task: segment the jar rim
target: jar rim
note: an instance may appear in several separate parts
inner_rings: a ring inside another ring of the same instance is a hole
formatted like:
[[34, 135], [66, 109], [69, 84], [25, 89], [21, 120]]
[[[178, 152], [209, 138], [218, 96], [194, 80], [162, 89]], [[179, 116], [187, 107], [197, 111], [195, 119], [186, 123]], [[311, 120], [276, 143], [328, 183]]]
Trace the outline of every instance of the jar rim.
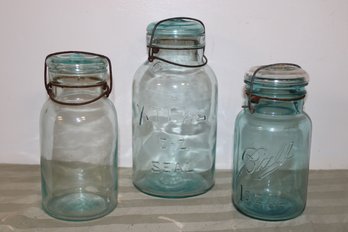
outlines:
[[161, 36], [180, 37], [201, 36], [205, 36], [205, 30], [204, 25], [196, 21], [190, 20], [183, 18], [184, 19], [178, 18], [174, 18], [162, 22], [160, 23], [158, 22], [154, 22], [150, 23], [147, 27], [147, 35], [151, 35], [153, 32], [155, 26], [157, 25], [155, 33], [156, 36]]
[[88, 54], [76, 52], [67, 52], [69, 53], [59, 54], [53, 55], [47, 58], [46, 62], [49, 72], [55, 73], [70, 74], [84, 74], [103, 73], [107, 72], [108, 61], [104, 58], [97, 55]]
[[[263, 66], [255, 66], [251, 67], [247, 73], [245, 74], [244, 81], [246, 84], [250, 85], [253, 80], [253, 84], [258, 84], [273, 87], [281, 87], [302, 86], [306, 86], [309, 81], [309, 77], [306, 71], [301, 68], [301, 67], [288, 64], [278, 64], [276, 65], [272, 65], [261, 68]], [[255, 70], [257, 72], [255, 75]]]

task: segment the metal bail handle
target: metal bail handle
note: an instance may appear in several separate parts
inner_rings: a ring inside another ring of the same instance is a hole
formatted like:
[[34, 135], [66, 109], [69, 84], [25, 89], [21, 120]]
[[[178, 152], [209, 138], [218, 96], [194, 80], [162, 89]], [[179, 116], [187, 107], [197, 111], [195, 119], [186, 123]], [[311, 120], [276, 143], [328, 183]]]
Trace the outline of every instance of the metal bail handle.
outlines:
[[[44, 70], [44, 83], [47, 93], [52, 101], [53, 101], [59, 104], [77, 106], [89, 104], [98, 100], [103, 97], [108, 97], [110, 94], [112, 90], [112, 69], [111, 60], [106, 56], [99, 54], [90, 52], [80, 51], [64, 51], [60, 52], [52, 53], [48, 55], [47, 55], [45, 59]], [[47, 76], [47, 59], [55, 55], [68, 54], [70, 53], [76, 53], [95, 56], [98, 56], [107, 60], [109, 68], [109, 84], [105, 81], [104, 81], [99, 84], [90, 85], [78, 86], [55, 84], [52, 83], [47, 81], [48, 77]], [[52, 86], [55, 86], [63, 88], [84, 88], [99, 87], [103, 87], [103, 92], [97, 97], [91, 100], [85, 102], [77, 103], [69, 103], [56, 100], [52, 91]]]
[[171, 18], [168, 18], [160, 21], [156, 23], [152, 31], [149, 44], [148, 47], [149, 48], [148, 53], [148, 62], [152, 62], [156, 59], [174, 65], [182, 67], [192, 68], [196, 68], [205, 66], [208, 62], [207, 58], [204, 54], [205, 49], [205, 45], [199, 48], [189, 48], [191, 49], [185, 48], [169, 48], [172, 50], [184, 50], [203, 49], [203, 63], [198, 65], [187, 65], [174, 62], [170, 61], [154, 55], [154, 53], [158, 53], [160, 48], [161, 49], [170, 49], [168, 48], [161, 48], [153, 46], [153, 41], [156, 30], [158, 26], [164, 22], [179, 19], [190, 20], [195, 21], [199, 23], [203, 26], [204, 30], [204, 34], [205, 32], [205, 26], [203, 22], [197, 19], [188, 17], [175, 17]]
[[[299, 65], [291, 63], [272, 63], [274, 64], [265, 65], [261, 66], [254, 71], [251, 77], [250, 82], [250, 89], [248, 93], [247, 92], [248, 98], [248, 105], [246, 106], [242, 106], [242, 108], [248, 108], [251, 114], [252, 112], [252, 115], [255, 111], [255, 108], [252, 106], [251, 101], [253, 97], [257, 99], [258, 100], [261, 98], [266, 98], [272, 100], [281, 100], [276, 98], [274, 98], [262, 97], [254, 95], [253, 94], [253, 87], [256, 74], [261, 70], [266, 68], [271, 67], [283, 65], [293, 66], [298, 68], [302, 68]], [[305, 97], [303, 95], [303, 97], [292, 99], [281, 99], [282, 100], [287, 101], [301, 99]]]

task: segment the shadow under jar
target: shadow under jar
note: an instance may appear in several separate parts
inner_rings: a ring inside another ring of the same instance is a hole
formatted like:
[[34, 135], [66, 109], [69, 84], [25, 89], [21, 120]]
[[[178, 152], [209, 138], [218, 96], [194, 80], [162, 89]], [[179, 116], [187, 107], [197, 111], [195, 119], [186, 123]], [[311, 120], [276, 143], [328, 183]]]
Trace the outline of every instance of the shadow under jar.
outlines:
[[289, 64], [274, 64], [258, 67], [254, 67], [245, 75], [246, 105], [236, 118], [235, 124], [233, 170], [233, 203], [238, 210], [251, 217], [266, 220], [286, 220], [300, 215], [305, 208], [306, 203], [311, 135], [311, 121], [309, 117], [303, 110], [304, 99], [306, 92], [305, 87], [308, 83], [308, 74], [297, 65]]

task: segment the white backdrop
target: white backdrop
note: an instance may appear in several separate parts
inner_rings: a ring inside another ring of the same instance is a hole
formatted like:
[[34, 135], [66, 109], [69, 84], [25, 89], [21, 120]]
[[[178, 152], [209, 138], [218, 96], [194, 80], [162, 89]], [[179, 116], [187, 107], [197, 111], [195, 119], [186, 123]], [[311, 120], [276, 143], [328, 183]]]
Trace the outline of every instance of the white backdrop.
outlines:
[[2, 81], [0, 95], [1, 110], [0, 119], [0, 163], [39, 163], [39, 115], [41, 107], [47, 97], [43, 86], [43, 66], [45, 56], [50, 53], [65, 50], [82, 50], [105, 54], [112, 59], [114, 75], [114, 91], [111, 98], [117, 108], [120, 127], [120, 143], [119, 158], [120, 166], [131, 166], [131, 86], [134, 73], [139, 65], [146, 59], [145, 38], [145, 29], [148, 23], [170, 17], [179, 16], [196, 17], [206, 24], [206, 54], [219, 82], [218, 132], [217, 153], [217, 169], [231, 169], [232, 157], [233, 125], [236, 114], [241, 110], [243, 77], [244, 73], [250, 66], [278, 62], [291, 62], [300, 64], [310, 75], [310, 82], [305, 107], [313, 122], [313, 130], [311, 160], [311, 169], [348, 168], [347, 137], [347, 123], [348, 71], [348, 1], [344, 0], [242, 0], [238, 1], [228, 0], [205, 1], [199, 0], [59, 0], [0, 0], [0, 76]]

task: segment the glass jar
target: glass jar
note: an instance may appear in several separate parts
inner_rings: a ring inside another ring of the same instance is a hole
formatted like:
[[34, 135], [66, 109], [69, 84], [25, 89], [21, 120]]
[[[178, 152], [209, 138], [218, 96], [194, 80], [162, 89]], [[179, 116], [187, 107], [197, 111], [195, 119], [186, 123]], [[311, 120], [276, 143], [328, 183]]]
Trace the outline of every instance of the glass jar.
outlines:
[[133, 84], [133, 183], [140, 191], [155, 196], [172, 198], [187, 197], [201, 194], [209, 190], [214, 185], [214, 178], [217, 112], [217, 81], [211, 68], [206, 64], [208, 59], [204, 56], [205, 40], [205, 29], [203, 23], [195, 19], [187, 18], [172, 18], [149, 24], [147, 28], [147, 41], [149, 52], [148, 60], [136, 72]]
[[[117, 117], [115, 109], [112, 103], [107, 97], [111, 93], [112, 80], [110, 60], [106, 56], [84, 52], [59, 52], [47, 56], [45, 63], [45, 84], [47, 92], [50, 97], [42, 108], [40, 122], [42, 196], [42, 207], [50, 215], [59, 219], [68, 220], [87, 220], [101, 217], [112, 211], [117, 205]], [[107, 82], [109, 78], [108, 69], [110, 73], [110, 87]]]
[[268, 66], [254, 67], [245, 75], [246, 93], [246, 105], [236, 118], [235, 127], [233, 166], [233, 202], [237, 209], [248, 216], [265, 220], [284, 220], [296, 217], [304, 210], [306, 203], [311, 135], [311, 121], [309, 117], [303, 110], [304, 99], [306, 92], [305, 87], [308, 83], [308, 74], [298, 66], [293, 64], [273, 64]]

